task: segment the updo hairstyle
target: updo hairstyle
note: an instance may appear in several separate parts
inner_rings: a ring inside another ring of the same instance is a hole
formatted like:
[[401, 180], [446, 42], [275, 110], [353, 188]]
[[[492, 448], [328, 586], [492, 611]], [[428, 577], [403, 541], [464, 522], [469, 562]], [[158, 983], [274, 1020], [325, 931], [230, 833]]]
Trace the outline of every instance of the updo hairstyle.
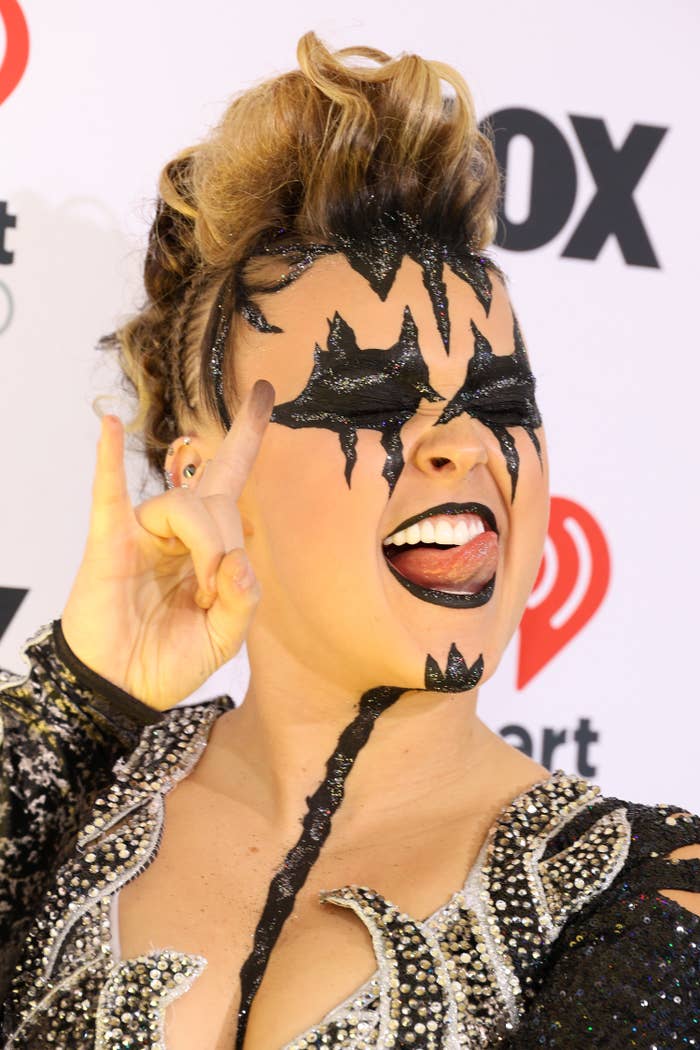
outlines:
[[[116, 350], [127, 390], [136, 398], [136, 413], [126, 429], [139, 437], [150, 468], [162, 477], [166, 450], [174, 439], [213, 413], [211, 383], [206, 367], [208, 348], [202, 345], [212, 305], [223, 280], [236, 269], [249, 291], [264, 287], [250, 283], [250, 274], [260, 275], [260, 260], [250, 256], [267, 239], [297, 244], [332, 242], [334, 237], [362, 237], [387, 211], [418, 215], [432, 236], [458, 250], [483, 251], [494, 238], [500, 179], [490, 135], [479, 128], [470, 91], [460, 74], [450, 66], [407, 53], [395, 58], [370, 47], [353, 47], [331, 52], [312, 31], [301, 37], [297, 50], [299, 68], [261, 83], [234, 98], [218, 124], [201, 143], [183, 150], [163, 168], [144, 266], [145, 302], [140, 310], [99, 344]], [[225, 389], [234, 414], [238, 395], [228, 374]], [[235, 353], [235, 324], [231, 329], [231, 344]]]

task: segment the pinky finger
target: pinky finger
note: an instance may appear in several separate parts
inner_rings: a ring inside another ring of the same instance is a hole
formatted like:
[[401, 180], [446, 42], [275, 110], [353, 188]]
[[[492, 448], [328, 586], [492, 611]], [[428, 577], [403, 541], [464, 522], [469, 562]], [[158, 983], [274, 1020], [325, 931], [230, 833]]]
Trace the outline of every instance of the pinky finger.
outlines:
[[121, 529], [132, 514], [132, 508], [128, 492], [124, 461], [124, 434], [121, 422], [116, 416], [107, 415], [102, 418], [100, 436], [97, 448], [97, 459], [93, 487], [90, 533], [92, 538], [98, 540], [106, 538], [117, 529]]

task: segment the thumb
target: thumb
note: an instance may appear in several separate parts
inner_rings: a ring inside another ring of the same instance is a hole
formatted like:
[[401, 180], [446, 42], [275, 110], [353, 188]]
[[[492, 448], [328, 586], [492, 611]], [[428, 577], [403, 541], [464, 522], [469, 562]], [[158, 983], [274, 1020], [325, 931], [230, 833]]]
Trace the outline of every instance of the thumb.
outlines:
[[260, 586], [253, 569], [243, 548], [234, 548], [223, 557], [219, 565], [216, 576], [216, 597], [207, 614], [208, 626], [223, 656], [224, 661], [232, 658], [240, 649], [245, 639], [252, 616], [260, 596]]

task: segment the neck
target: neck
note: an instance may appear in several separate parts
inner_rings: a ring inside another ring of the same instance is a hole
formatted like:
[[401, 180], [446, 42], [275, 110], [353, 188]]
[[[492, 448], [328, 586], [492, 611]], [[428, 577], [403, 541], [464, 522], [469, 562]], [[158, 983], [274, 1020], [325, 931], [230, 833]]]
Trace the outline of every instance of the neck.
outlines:
[[463, 810], [482, 801], [486, 781], [494, 778], [511, 748], [483, 724], [476, 714], [478, 691], [474, 689], [459, 693], [406, 689], [380, 682], [373, 688], [364, 690], [321, 674], [285, 650], [270, 637], [264, 638], [262, 657], [259, 638], [247, 642], [252, 675], [243, 704], [230, 715], [223, 743], [222, 777], [227, 777], [229, 791], [243, 798], [277, 828], [298, 828], [300, 816], [307, 810], [307, 799], [327, 775], [327, 762], [337, 748], [342, 734], [353, 722], [362, 723], [361, 711], [371, 712], [367, 743], [359, 748], [344, 789], [343, 824], [347, 829], [356, 824], [365, 828], [374, 821], [411, 806], [414, 813], [435, 808], [435, 799], [448, 799]]

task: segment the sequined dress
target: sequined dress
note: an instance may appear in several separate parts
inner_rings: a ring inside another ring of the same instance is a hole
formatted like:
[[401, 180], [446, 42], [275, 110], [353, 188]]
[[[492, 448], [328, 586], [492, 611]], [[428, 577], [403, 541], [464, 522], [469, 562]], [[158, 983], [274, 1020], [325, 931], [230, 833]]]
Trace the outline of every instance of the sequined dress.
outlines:
[[[392, 1048], [533, 1050], [537, 1048], [656, 1048], [700, 1046], [700, 918], [658, 892], [659, 888], [700, 891], [700, 860], [668, 860], [669, 852], [700, 840], [700, 818], [676, 805], [647, 806], [608, 797], [586, 780], [559, 770], [509, 803], [495, 821], [463, 886], [430, 917], [421, 921], [402, 912], [373, 887], [347, 886], [322, 896], [329, 905], [351, 909], [370, 931], [378, 966], [373, 978], [283, 1050]], [[161, 843], [165, 794], [194, 767], [216, 719], [234, 705], [228, 696], [158, 714], [85, 668], [66, 645], [58, 621], [40, 630], [26, 645], [27, 675], [0, 674], [1, 760], [0, 815], [0, 1050], [136, 1050], [165, 1050], [164, 1019], [167, 1003], [186, 993], [208, 962], [170, 947], [124, 961], [115, 949], [114, 906], [119, 889], [152, 861]]]

